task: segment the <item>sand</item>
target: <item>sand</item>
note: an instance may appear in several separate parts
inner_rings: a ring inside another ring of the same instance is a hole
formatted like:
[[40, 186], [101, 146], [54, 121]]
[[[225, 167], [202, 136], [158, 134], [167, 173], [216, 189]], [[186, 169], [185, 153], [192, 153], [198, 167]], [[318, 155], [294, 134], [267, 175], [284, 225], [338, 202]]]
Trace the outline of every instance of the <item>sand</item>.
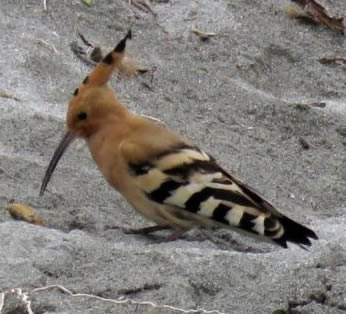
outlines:
[[[183, 309], [188, 313], [344, 313], [346, 309], [346, 204], [346, 65], [323, 65], [317, 61], [320, 57], [346, 56], [345, 37], [324, 27], [301, 23], [287, 17], [281, 9], [291, 1], [277, 0], [197, 0], [193, 1], [175, 0], [151, 4], [158, 17], [128, 5], [128, 0], [96, 1], [90, 8], [79, 1], [47, 1], [47, 11], [43, 1], [0, 0], [0, 23], [2, 55], [0, 61], [0, 239], [0, 308], [4, 314], [27, 313], [24, 306], [9, 290], [17, 288], [29, 296], [34, 314], [139, 313], [181, 313]], [[65, 113], [70, 95], [91, 69], [71, 52], [70, 43], [78, 38], [77, 31], [83, 33], [88, 40], [106, 49], [112, 48], [130, 27], [133, 31], [133, 39], [128, 46], [128, 53], [143, 65], [156, 71], [128, 79], [113, 77], [111, 84], [121, 101], [131, 110], [158, 118], [216, 157], [221, 165], [259, 191], [283, 213], [313, 229], [320, 237], [307, 252], [293, 245], [285, 249], [225, 230], [206, 231], [194, 230], [175, 242], [156, 244], [153, 238], [124, 234], [121, 228], [150, 226], [149, 222], [138, 215], [105, 181], [95, 166], [83, 141], [76, 142], [62, 159], [43, 198], [38, 197], [41, 180], [51, 157], [64, 132]], [[48, 225], [42, 226], [15, 220], [8, 214], [7, 205], [12, 199], [32, 206]], [[321, 1], [335, 15], [346, 16], [346, 1]], [[189, 31], [194, 27], [217, 35], [204, 42]], [[50, 285], [62, 285], [74, 293], [91, 295], [74, 297], [56, 288], [32, 291]], [[121, 304], [106, 300], [117, 300], [123, 296], [136, 302]], [[315, 107], [314, 103], [326, 103], [324, 108]], [[5, 93], [20, 100], [3, 97]]]

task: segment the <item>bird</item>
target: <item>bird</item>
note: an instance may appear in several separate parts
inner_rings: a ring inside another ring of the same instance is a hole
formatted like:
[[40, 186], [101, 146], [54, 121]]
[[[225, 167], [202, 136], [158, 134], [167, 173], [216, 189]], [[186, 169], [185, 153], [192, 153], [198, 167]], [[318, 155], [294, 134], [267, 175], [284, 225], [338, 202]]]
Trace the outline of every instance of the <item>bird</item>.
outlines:
[[220, 227], [241, 232], [286, 248], [288, 241], [304, 248], [312, 245], [311, 239], [319, 240], [315, 232], [281, 213], [268, 201], [255, 190], [228, 172], [217, 163], [216, 159], [199, 148], [186, 138], [174, 132], [167, 127], [128, 110], [117, 98], [115, 93], [107, 84], [114, 70], [118, 68], [124, 56], [127, 40], [132, 38], [131, 29], [119, 42], [114, 49], [101, 60], [74, 92], [68, 106], [66, 118], [67, 130], [54, 153], [43, 178], [40, 193], [42, 197], [60, 159], [73, 141], [78, 138], [84, 139], [87, 143], [93, 159], [108, 183], [123, 196], [138, 213], [156, 224], [145, 228], [128, 230], [133, 233], [146, 234], [162, 230], [172, 230], [171, 234], [167, 236], [166, 241], [176, 240], [185, 232], [196, 227], [211, 228]]

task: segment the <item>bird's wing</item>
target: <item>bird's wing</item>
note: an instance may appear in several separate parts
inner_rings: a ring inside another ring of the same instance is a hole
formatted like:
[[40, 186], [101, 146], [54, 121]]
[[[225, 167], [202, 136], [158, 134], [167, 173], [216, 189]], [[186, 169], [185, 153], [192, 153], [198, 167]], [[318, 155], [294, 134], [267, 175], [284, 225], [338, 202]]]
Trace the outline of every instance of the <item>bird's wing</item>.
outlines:
[[315, 234], [310, 230], [291, 220], [280, 213], [267, 201], [256, 192], [221, 168], [211, 156], [195, 147], [185, 144], [179, 144], [167, 150], [159, 152], [142, 162], [129, 165], [129, 170], [137, 185], [152, 201], [162, 204], [166, 204], [210, 219], [220, 224], [269, 238], [285, 247], [288, 241], [310, 245], [309, 237], [316, 238]]

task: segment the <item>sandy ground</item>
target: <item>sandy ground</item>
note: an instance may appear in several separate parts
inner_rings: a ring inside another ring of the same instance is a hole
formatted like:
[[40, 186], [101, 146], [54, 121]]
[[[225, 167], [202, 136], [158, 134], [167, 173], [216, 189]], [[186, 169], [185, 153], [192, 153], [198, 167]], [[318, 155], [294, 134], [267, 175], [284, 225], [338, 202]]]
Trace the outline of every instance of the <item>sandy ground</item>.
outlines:
[[[346, 163], [346, 65], [320, 65], [318, 58], [337, 55], [346, 57], [345, 37], [320, 26], [306, 25], [290, 19], [281, 11], [289, 0], [174, 0], [153, 5], [157, 18], [128, 5], [128, 1], [114, 0], [95, 1], [95, 6], [89, 7], [76, 0], [48, 1], [46, 11], [42, 1], [0, 0], [0, 39], [2, 54], [0, 61], [0, 91], [21, 99], [0, 98], [0, 289], [0, 313], [27, 313], [23, 305], [9, 290], [20, 287], [23, 293], [29, 293], [33, 313], [183, 313], [166, 305], [182, 309], [189, 313], [343, 313], [346, 309]], [[152, 239], [123, 233], [120, 227], [140, 227], [148, 225], [105, 181], [92, 162], [86, 145], [80, 141], [62, 159], [44, 197], [38, 197], [41, 180], [52, 154], [64, 132], [65, 113], [69, 97], [90, 69], [72, 54], [70, 45], [80, 31], [92, 42], [107, 48], [113, 47], [131, 26], [134, 34], [127, 51], [145, 66], [157, 68], [152, 77], [150, 73], [131, 79], [113, 78], [111, 83], [121, 100], [132, 110], [161, 119], [170, 127], [187, 136], [216, 157], [222, 165], [260, 191], [284, 213], [315, 230], [320, 238], [308, 252], [294, 246], [286, 250], [223, 230], [205, 233], [195, 229], [179, 241], [157, 245]], [[11, 199], [31, 205], [48, 224], [44, 227], [13, 220], [6, 209]], [[346, 16], [346, 2], [342, 0], [321, 0], [334, 14]], [[204, 43], [189, 31], [193, 25], [203, 30], [217, 33], [216, 37]], [[49, 285], [62, 285], [73, 292], [98, 296], [71, 296], [56, 288], [30, 293], [33, 289]], [[138, 304], [105, 301], [99, 298], [118, 300], [122, 295]], [[326, 103], [325, 109], [310, 106], [317, 101]], [[300, 137], [309, 143], [308, 150], [302, 147]], [[149, 301], [158, 305], [137, 303]]]

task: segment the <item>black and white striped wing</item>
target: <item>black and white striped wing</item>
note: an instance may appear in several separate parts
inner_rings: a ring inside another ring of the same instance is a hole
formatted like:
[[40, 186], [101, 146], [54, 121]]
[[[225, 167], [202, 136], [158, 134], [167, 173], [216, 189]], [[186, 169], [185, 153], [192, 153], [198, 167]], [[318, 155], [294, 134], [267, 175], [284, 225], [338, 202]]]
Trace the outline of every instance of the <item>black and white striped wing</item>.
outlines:
[[171, 205], [194, 214], [203, 216], [223, 225], [239, 229], [254, 234], [266, 237], [287, 248], [286, 241], [309, 245], [311, 244], [308, 237], [317, 238], [313, 232], [279, 213], [274, 207], [256, 192], [226, 172], [217, 164], [213, 158], [197, 148], [186, 145], [182, 145], [156, 155], [149, 160], [140, 164], [130, 165], [130, 170], [137, 184], [146, 194], [148, 198], [158, 203]]

